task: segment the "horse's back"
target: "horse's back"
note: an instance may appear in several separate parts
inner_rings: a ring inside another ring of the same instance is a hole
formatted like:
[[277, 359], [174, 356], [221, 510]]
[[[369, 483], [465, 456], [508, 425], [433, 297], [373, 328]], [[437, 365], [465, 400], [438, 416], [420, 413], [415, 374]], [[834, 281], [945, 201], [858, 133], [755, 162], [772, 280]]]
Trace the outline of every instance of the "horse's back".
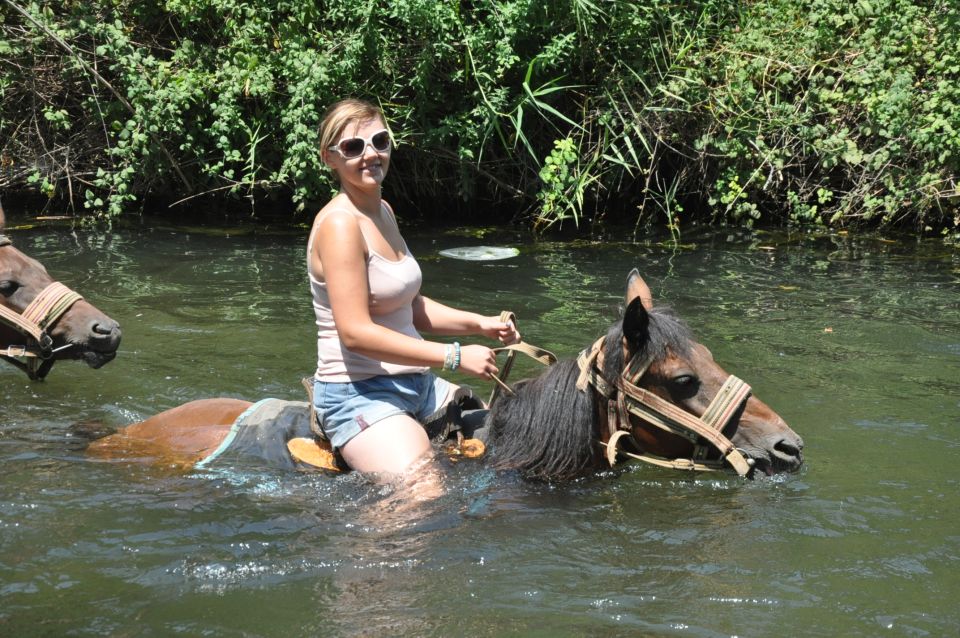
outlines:
[[193, 401], [157, 414], [141, 422], [133, 424], [110, 436], [91, 442], [87, 452], [98, 457], [111, 459], [122, 458], [167, 463], [178, 466], [190, 466], [208, 455], [220, 445], [239, 416], [251, 406], [252, 402], [229, 398], [213, 398]]

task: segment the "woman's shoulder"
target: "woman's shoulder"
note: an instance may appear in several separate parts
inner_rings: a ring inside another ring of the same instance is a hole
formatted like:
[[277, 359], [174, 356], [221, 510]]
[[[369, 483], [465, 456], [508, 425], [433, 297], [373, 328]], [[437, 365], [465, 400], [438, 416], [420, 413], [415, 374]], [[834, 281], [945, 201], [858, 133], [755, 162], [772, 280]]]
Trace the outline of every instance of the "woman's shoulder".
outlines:
[[334, 199], [321, 209], [317, 214], [314, 220], [314, 227], [318, 227], [321, 225], [334, 225], [340, 227], [350, 227], [359, 226], [359, 222], [357, 218], [357, 213], [348, 207]]
[[331, 253], [345, 254], [344, 251], [364, 256], [367, 254], [366, 240], [358, 218], [358, 214], [343, 206], [332, 206], [328, 204], [316, 216], [308, 243], [308, 249], [317, 253]]

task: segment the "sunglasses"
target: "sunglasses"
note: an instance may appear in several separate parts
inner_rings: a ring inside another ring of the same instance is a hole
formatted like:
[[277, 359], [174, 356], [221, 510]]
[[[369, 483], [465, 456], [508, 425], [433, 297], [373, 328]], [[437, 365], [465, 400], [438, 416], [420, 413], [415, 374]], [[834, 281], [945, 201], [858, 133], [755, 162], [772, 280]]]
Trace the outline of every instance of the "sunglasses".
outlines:
[[360, 137], [347, 138], [342, 140], [337, 144], [329, 147], [328, 150], [337, 152], [345, 159], [352, 159], [362, 156], [368, 145], [372, 146], [379, 154], [390, 150], [391, 146], [391, 139], [388, 130], [384, 129], [374, 134], [368, 139]]

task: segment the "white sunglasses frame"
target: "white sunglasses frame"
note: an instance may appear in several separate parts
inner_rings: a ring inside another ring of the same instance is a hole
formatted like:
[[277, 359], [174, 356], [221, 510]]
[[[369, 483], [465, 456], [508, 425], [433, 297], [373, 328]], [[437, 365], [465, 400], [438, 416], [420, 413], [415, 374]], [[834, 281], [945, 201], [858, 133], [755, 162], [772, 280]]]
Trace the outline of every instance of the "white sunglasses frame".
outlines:
[[[366, 151], [367, 147], [372, 147], [377, 154], [389, 153], [392, 149], [393, 145], [393, 140], [389, 130], [385, 128], [375, 132], [368, 138], [357, 136], [346, 138], [341, 140], [335, 144], [328, 147], [327, 151], [336, 152], [345, 160], [361, 158]], [[344, 142], [358, 139], [365, 143], [359, 154], [347, 156], [339, 147]], [[373, 138], [383, 133], [387, 133], [388, 144], [387, 148], [381, 151], [373, 143]]]

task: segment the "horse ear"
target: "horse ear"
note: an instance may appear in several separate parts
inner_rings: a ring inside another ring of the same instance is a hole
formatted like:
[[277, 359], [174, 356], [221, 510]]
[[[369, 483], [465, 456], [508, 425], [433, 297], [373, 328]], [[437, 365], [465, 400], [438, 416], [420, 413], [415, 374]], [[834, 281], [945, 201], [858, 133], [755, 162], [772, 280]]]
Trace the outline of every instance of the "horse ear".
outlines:
[[2, 231], [5, 225], [5, 216], [2, 205], [2, 202], [0, 202], [0, 231]]
[[624, 337], [630, 346], [635, 349], [648, 340], [649, 315], [644, 305], [639, 297], [635, 297], [629, 304], [624, 312], [622, 324], [622, 329]]
[[652, 293], [636, 268], [635, 268], [628, 274], [627, 281], [626, 303], [629, 304], [635, 299], [639, 299], [643, 306], [647, 311], [651, 310], [653, 306]]

